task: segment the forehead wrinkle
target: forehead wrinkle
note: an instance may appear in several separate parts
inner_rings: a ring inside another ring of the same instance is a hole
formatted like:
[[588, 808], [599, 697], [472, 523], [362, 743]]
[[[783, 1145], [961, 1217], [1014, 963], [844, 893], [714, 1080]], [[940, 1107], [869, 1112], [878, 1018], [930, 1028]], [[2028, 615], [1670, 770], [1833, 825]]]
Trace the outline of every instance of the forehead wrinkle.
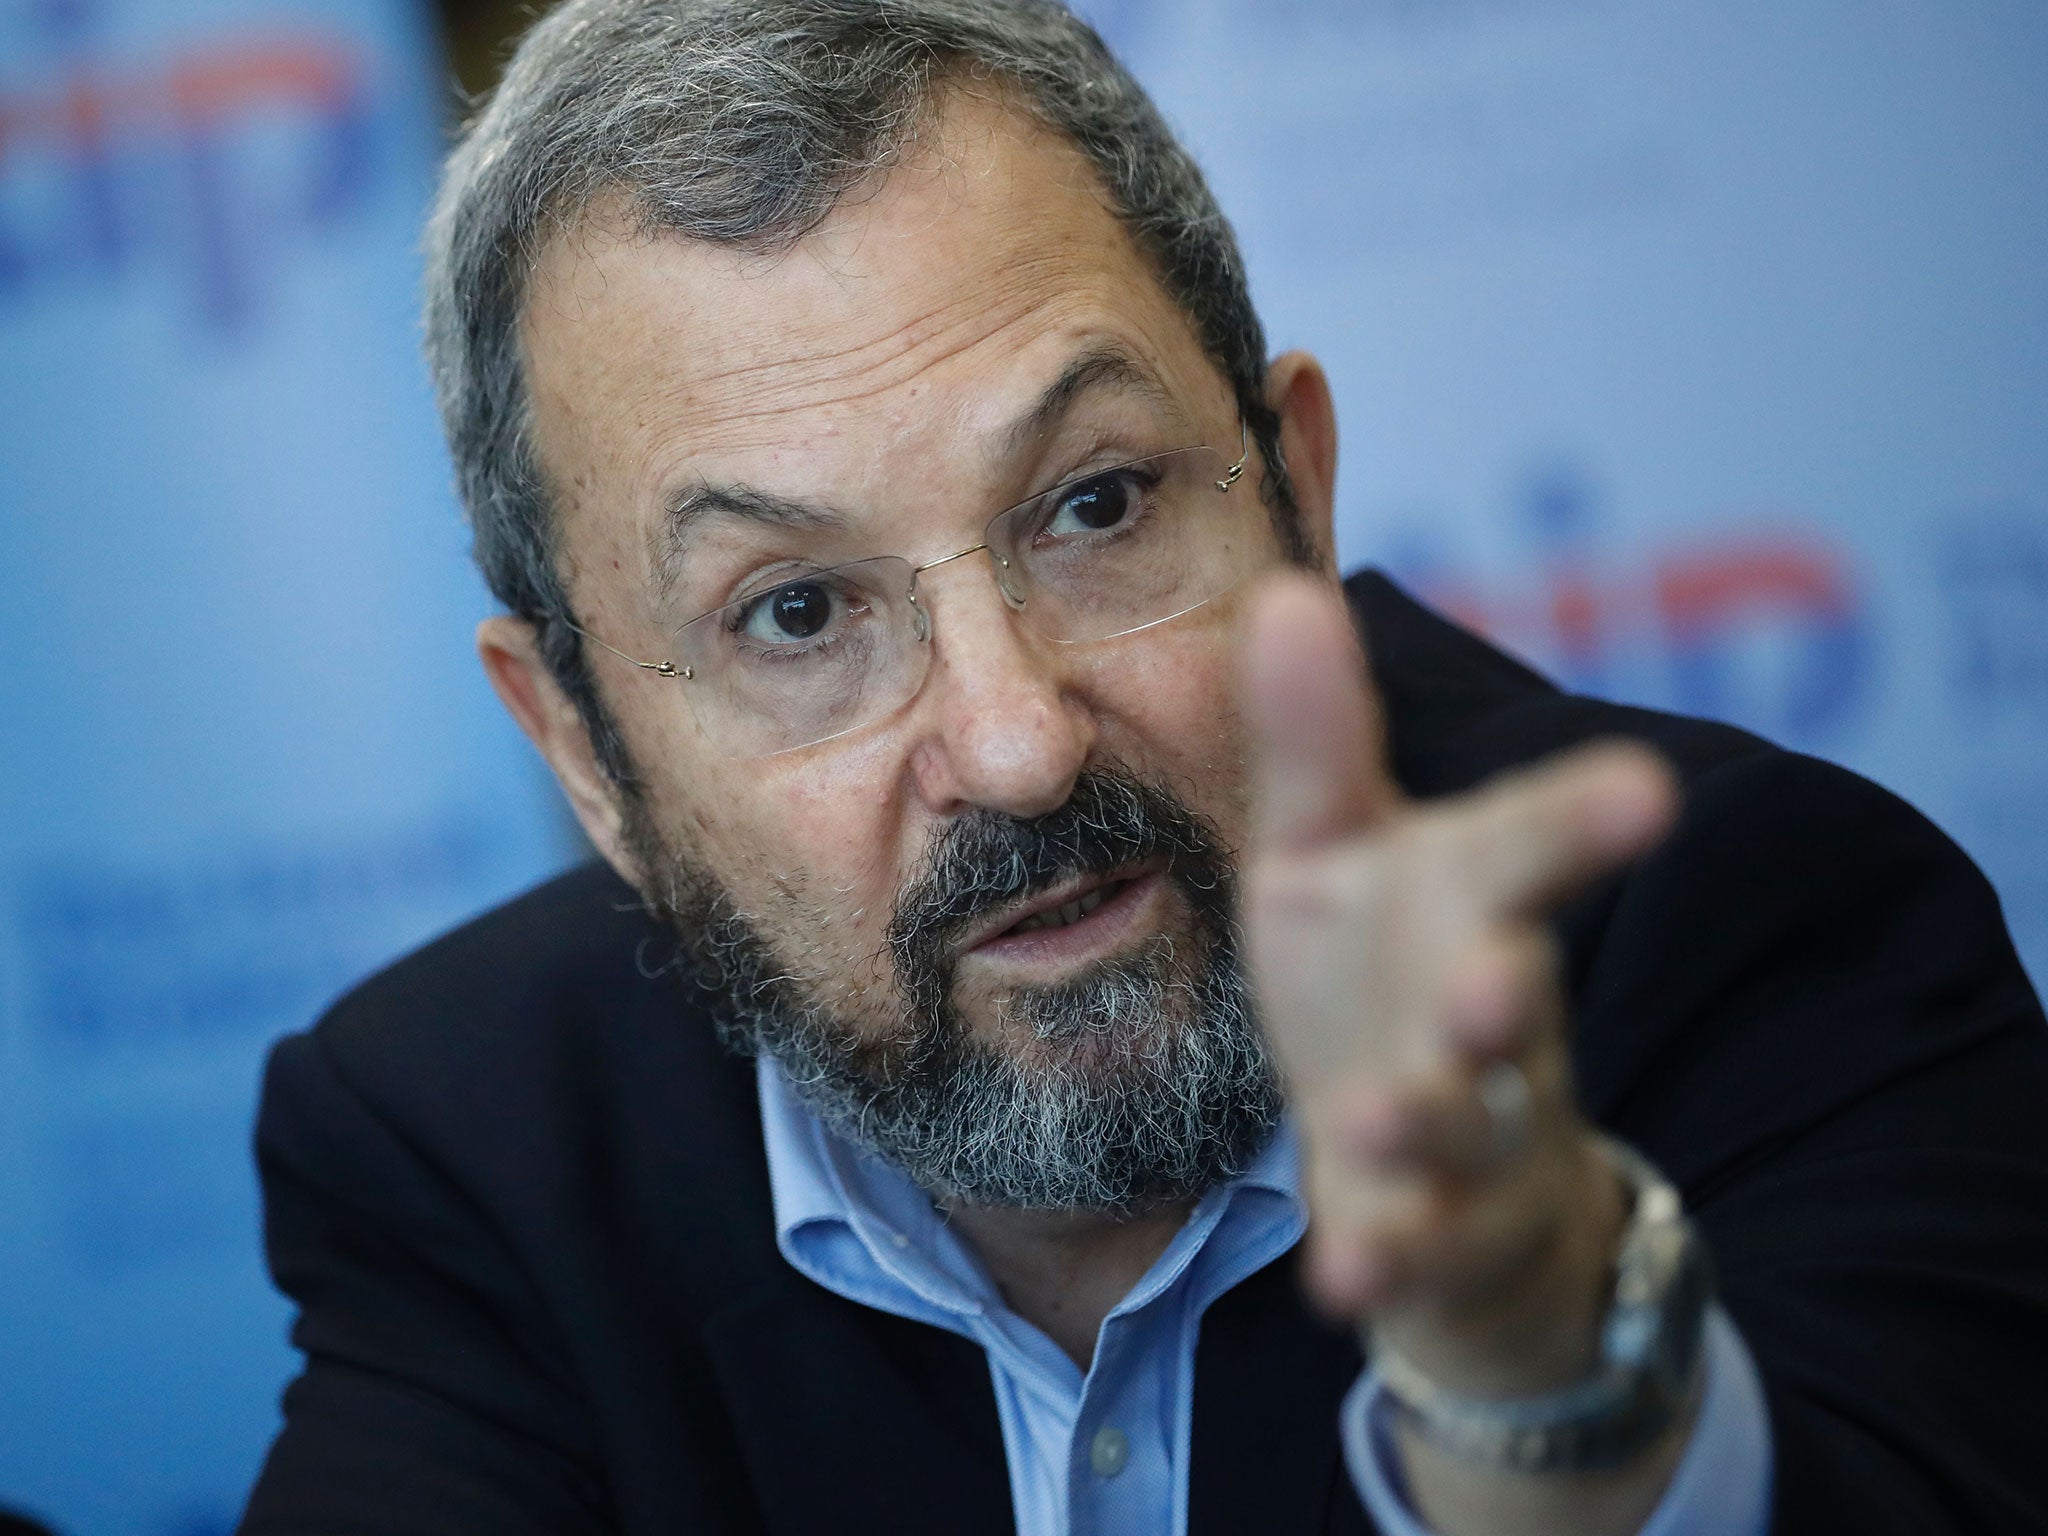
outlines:
[[[885, 360], [910, 353], [946, 329], [945, 316], [953, 310], [976, 312], [986, 310], [985, 296], [977, 294], [947, 297], [923, 312], [910, 316], [880, 335], [841, 346], [807, 346], [800, 356], [782, 356], [736, 363], [703, 374], [704, 382], [714, 384], [740, 380], [759, 374], [772, 374], [799, 364], [822, 367], [859, 358], [868, 353], [895, 349]], [[851, 361], [845, 372], [858, 372], [871, 365]]]
[[[719, 425], [748, 423], [826, 407], [866, 403], [906, 385], [983, 344], [1052, 300], [1053, 295], [991, 309], [983, 294], [949, 300], [900, 324], [889, 334], [835, 350], [744, 364], [702, 377], [706, 384], [753, 384], [720, 412]], [[945, 317], [957, 312], [963, 321], [949, 324]]]
[[[845, 527], [849, 520], [845, 512], [817, 503], [809, 503], [740, 482], [713, 484], [702, 481], [664, 497], [650, 534], [650, 566], [655, 598], [665, 600], [672, 595], [692, 535], [707, 516], [725, 512], [791, 527], [826, 529]], [[899, 376], [888, 376], [861, 390], [815, 388], [806, 398], [772, 398], [783, 393], [780, 382], [763, 379], [753, 394], [771, 399], [751, 408], [742, 406], [721, 412], [718, 428], [781, 420], [819, 407], [856, 404], [880, 396], [981, 343], [1010, 323], [1013, 316], [993, 317], [980, 333], [962, 338], [937, 355], [924, 357]], [[733, 369], [712, 379], [771, 374], [788, 366], [784, 359]], [[823, 360], [852, 357], [889, 343], [885, 336], [825, 355]], [[721, 430], [727, 448], [746, 446], [745, 437], [735, 440]], [[762, 446], [782, 446], [785, 437], [763, 437]], [[863, 370], [854, 366], [833, 378], [856, 378]], [[895, 360], [907, 357], [917, 344], [913, 342], [895, 354]], [[935, 310], [970, 308], [965, 300]]]
[[[995, 467], [1024, 452], [1032, 442], [1057, 426], [1078, 400], [1107, 389], [1136, 394], [1179, 422], [1191, 422], [1188, 412], [1150, 365], [1120, 338], [1100, 337], [1083, 343], [1025, 411], [990, 436], [985, 457]], [[693, 533], [706, 519], [723, 515], [809, 531], [841, 531], [855, 520], [847, 513], [828, 504], [789, 497], [740, 482], [694, 484], [668, 499], [653, 534], [652, 567], [657, 600], [667, 600], [672, 594]]]

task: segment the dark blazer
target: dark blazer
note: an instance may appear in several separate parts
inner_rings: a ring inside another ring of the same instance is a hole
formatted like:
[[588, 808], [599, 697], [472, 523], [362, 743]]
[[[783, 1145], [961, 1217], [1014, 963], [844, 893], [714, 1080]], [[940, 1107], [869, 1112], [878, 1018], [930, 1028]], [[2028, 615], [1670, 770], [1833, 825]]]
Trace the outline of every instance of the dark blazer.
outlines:
[[[972, 1342], [855, 1306], [797, 1276], [776, 1251], [750, 1064], [722, 1055], [698, 1004], [660, 971], [667, 942], [610, 873], [586, 867], [540, 888], [373, 977], [272, 1055], [257, 1136], [272, 1271], [301, 1309], [294, 1337], [308, 1360], [242, 1527], [248, 1533], [644, 1533], [648, 1536], [959, 1536], [1012, 1528], [1007, 1479], [985, 1359]], [[1582, 739], [1621, 732], [1655, 743], [1684, 774], [1687, 809], [1668, 844], [1563, 916], [1579, 1095], [1590, 1117], [1644, 1151], [1683, 1187], [1718, 1266], [1722, 1296], [1762, 1369], [1775, 1437], [1778, 1533], [2043, 1532], [2048, 1518], [2048, 1034], [1985, 881], [1946, 838], [1901, 802], [1857, 777], [1719, 726], [1573, 699], [1367, 574], [1348, 584], [1388, 708], [1397, 776], [1416, 795], [1445, 794]], [[1302, 1536], [1370, 1530], [1339, 1463], [1337, 1403], [1361, 1364], [1354, 1340], [1311, 1319], [1283, 1261], [1218, 1300], [1199, 1339], [1191, 1468], [1194, 1536]]]

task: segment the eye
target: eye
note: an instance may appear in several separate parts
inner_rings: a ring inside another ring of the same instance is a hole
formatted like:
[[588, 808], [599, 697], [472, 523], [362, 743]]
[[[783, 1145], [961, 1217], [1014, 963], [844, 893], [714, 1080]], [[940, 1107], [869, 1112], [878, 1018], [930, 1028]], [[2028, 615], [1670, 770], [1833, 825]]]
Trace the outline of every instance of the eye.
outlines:
[[798, 581], [779, 586], [736, 606], [730, 627], [763, 646], [789, 646], [816, 639], [837, 619], [843, 617], [851, 608], [844, 595], [821, 581]]
[[1104, 532], [1117, 528], [1140, 510], [1143, 493], [1150, 486], [1143, 480], [1141, 466], [1128, 466], [1089, 477], [1051, 494], [1041, 533], [1055, 537]]

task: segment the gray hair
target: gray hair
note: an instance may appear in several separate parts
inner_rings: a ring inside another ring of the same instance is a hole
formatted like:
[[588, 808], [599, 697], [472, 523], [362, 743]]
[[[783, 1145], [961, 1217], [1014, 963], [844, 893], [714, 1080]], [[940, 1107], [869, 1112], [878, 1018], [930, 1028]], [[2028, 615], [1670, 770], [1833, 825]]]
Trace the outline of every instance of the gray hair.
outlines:
[[[772, 1056], [797, 1099], [836, 1136], [900, 1169], [931, 1195], [979, 1205], [1136, 1213], [1197, 1196], [1245, 1171], [1271, 1139], [1283, 1111], [1282, 1081], [1259, 1028], [1244, 966], [1232, 856], [1220, 831], [1171, 791], [1110, 759], [1082, 771], [1067, 802], [1044, 817], [1020, 818], [976, 807], [935, 829], [922, 869], [900, 895], [887, 936], [899, 1016], [875, 1031], [846, 1018], [847, 981], [820, 973], [817, 952], [793, 954], [706, 869], [667, 838], [644, 807], [628, 806], [627, 842], [649, 879], [648, 900], [681, 940], [674, 963], [705, 995], [723, 1043], [742, 1054]], [[1107, 873], [1142, 863], [1160, 865], [1188, 911], [1189, 928], [1057, 982], [1017, 987], [995, 997], [996, 1014], [1032, 1037], [1023, 1048], [980, 1035], [956, 1007], [957, 939], [977, 920], [1078, 872]]]
[[1091, 29], [1054, 0], [567, 0], [530, 29], [494, 94], [451, 153], [427, 234], [426, 348], [479, 567], [497, 599], [536, 628], [542, 658], [588, 725], [600, 766], [629, 794], [635, 789], [628, 752], [599, 697], [570, 611], [546, 486], [533, 446], [519, 332], [524, 289], [542, 246], [601, 194], [622, 193], [645, 228], [762, 253], [782, 249], [815, 228], [848, 190], [887, 166], [916, 130], [941, 83], [962, 77], [1010, 89], [1023, 109], [1070, 140], [1099, 174], [1116, 213], [1226, 379], [1267, 466], [1265, 496], [1285, 545], [1296, 559], [1311, 560], [1283, 473], [1276, 417], [1264, 402], [1265, 344], [1234, 237], [1197, 167], [1139, 86]]

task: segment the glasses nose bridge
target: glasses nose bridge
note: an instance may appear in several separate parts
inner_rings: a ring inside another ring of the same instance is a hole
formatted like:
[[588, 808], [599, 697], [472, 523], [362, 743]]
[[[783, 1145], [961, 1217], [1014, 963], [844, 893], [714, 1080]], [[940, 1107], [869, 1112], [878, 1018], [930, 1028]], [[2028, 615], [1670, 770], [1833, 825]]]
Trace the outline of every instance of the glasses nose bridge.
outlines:
[[985, 540], [910, 568], [907, 597], [918, 641], [928, 643], [931, 631], [930, 607], [921, 600], [919, 582], [923, 573], [984, 552], [989, 558], [991, 573], [1000, 594], [1011, 607], [1023, 607], [1024, 597], [1016, 583], [1013, 562], [994, 543]]

